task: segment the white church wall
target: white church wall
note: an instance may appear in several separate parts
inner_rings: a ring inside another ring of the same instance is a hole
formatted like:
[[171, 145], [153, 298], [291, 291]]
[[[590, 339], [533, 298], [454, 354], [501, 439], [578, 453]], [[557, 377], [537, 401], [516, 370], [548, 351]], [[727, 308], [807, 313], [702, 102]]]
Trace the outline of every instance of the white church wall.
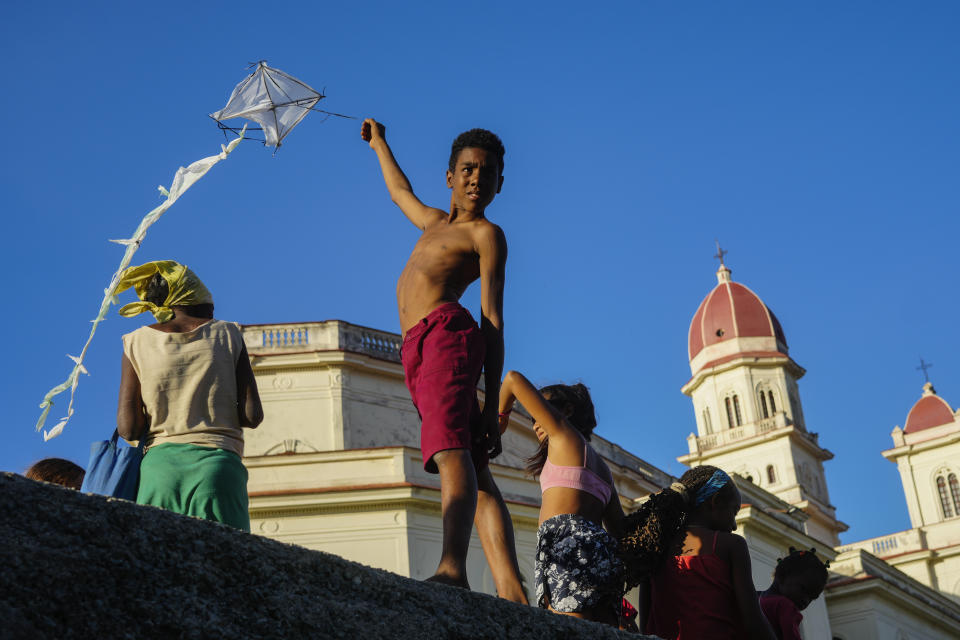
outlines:
[[273, 369], [256, 371], [257, 384], [264, 406], [269, 406], [270, 410], [265, 412], [264, 421], [256, 430], [245, 430], [245, 454], [250, 455], [263, 455], [289, 440], [299, 441], [304, 450], [322, 451], [338, 448], [338, 439], [334, 425], [340, 421], [339, 407], [334, 401], [330, 383], [330, 373], [326, 370], [297, 368], [293, 369]]
[[864, 594], [846, 599], [830, 599], [828, 606], [832, 636], [838, 640], [946, 640], [956, 637], [950, 627], [936, 623], [936, 618], [924, 614], [928, 612], [910, 610], [895, 598], [885, 594]]

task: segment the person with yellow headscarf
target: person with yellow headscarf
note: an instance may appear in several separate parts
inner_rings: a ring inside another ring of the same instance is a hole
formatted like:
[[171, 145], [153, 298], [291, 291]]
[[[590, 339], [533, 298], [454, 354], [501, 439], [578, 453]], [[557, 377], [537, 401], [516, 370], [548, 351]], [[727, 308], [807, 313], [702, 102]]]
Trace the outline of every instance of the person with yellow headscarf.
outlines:
[[119, 434], [128, 441], [144, 441], [146, 453], [141, 464], [137, 502], [164, 508], [178, 513], [213, 520], [249, 531], [247, 472], [241, 460], [243, 453], [243, 427], [256, 428], [263, 419], [263, 411], [240, 327], [235, 323], [214, 320], [212, 295], [189, 267], [166, 259], [127, 269], [122, 275], [117, 294], [133, 286], [140, 300], [123, 306], [118, 312], [127, 318], [149, 310], [158, 322], [122, 336], [124, 349], [117, 418]]

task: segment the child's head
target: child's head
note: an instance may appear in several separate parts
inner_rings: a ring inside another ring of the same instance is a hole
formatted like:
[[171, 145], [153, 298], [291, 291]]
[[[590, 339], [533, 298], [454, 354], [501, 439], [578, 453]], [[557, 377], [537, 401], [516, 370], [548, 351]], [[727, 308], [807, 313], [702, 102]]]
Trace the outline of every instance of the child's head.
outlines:
[[125, 317], [132, 317], [145, 311], [150, 311], [159, 323], [163, 323], [175, 318], [175, 309], [179, 309], [186, 315], [204, 318], [213, 318], [213, 299], [209, 291], [192, 270], [186, 266], [171, 260], [161, 260], [127, 268], [120, 277], [114, 292], [119, 294], [132, 286], [140, 300], [123, 306], [118, 312]]
[[827, 564], [819, 559], [816, 555], [815, 549], [805, 550], [800, 550], [790, 547], [788, 556], [779, 559], [774, 574], [774, 586], [779, 594], [791, 600], [799, 610], [803, 610], [822, 593], [828, 579]]
[[453, 143], [446, 178], [448, 188], [452, 189], [451, 200], [451, 211], [457, 210], [482, 214], [486, 208], [500, 191], [503, 181], [503, 161], [504, 149], [502, 143], [496, 135], [484, 129], [473, 129], [458, 136]]
[[60, 458], [46, 458], [35, 463], [24, 473], [25, 477], [35, 480], [59, 484], [74, 489], [80, 490], [85, 474], [85, 470], [71, 461]]
[[497, 160], [498, 166], [498, 177], [503, 175], [505, 149], [499, 137], [488, 130], [480, 128], [475, 128], [464, 132], [457, 136], [452, 145], [448, 168], [451, 173], [455, 171], [457, 162], [462, 151], [467, 148], [476, 148], [485, 150]]
[[[169, 285], [167, 281], [160, 273], [155, 273], [147, 284], [143, 300], [150, 302], [159, 307], [164, 305], [169, 296]], [[207, 318], [213, 318], [214, 307], [212, 303], [203, 303], [191, 305], [173, 305], [174, 311], [180, 310], [186, 315], [194, 317]]]
[[593, 430], [597, 424], [594, 405], [587, 387], [581, 383], [572, 385], [556, 384], [543, 387], [540, 390], [541, 395], [573, 426], [583, 435], [585, 439], [590, 440]]
[[642, 504], [638, 510], [626, 516], [621, 529], [622, 535], [619, 541], [619, 553], [624, 562], [626, 573], [627, 590], [631, 589], [657, 570], [666, 558], [680, 553], [685, 533], [685, 522], [689, 500], [689, 494], [683, 484], [675, 483], [670, 487], [652, 495]]
[[[542, 396], [575, 428], [589, 441], [593, 430], [597, 426], [594, 407], [588, 388], [580, 382], [574, 385], [555, 384], [543, 387], [539, 390]], [[527, 472], [532, 475], [538, 475], [546, 461], [548, 444], [546, 436], [535, 422], [534, 429], [540, 442], [540, 446], [535, 454], [527, 459]]]
[[690, 509], [691, 519], [712, 529], [730, 532], [736, 529], [736, 515], [740, 509], [741, 497], [739, 491], [728, 474], [716, 467], [705, 465], [689, 469], [680, 479], [680, 483], [686, 487], [691, 499]]

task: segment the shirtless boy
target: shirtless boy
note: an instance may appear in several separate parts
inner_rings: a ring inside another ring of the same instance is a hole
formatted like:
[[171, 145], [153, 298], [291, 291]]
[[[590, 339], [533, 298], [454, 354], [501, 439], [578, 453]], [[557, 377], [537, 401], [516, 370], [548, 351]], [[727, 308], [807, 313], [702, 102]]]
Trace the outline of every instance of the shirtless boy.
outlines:
[[[432, 580], [467, 588], [466, 559], [474, 519], [500, 597], [527, 603], [521, 584], [510, 517], [487, 463], [501, 452], [497, 407], [504, 353], [502, 308], [507, 248], [503, 231], [485, 218], [484, 212], [502, 186], [503, 145], [493, 133], [476, 128], [455, 139], [445, 180], [452, 192], [450, 212], [424, 205], [416, 196], [386, 142], [384, 126], [369, 118], [363, 122], [361, 136], [376, 152], [391, 199], [422, 233], [397, 283], [400, 325], [404, 336], [402, 356], [406, 382], [422, 420], [421, 443], [425, 471], [440, 474], [443, 530], [442, 558]], [[481, 279], [481, 327], [458, 302], [469, 284]], [[475, 390], [483, 368], [487, 401], [481, 413]]]

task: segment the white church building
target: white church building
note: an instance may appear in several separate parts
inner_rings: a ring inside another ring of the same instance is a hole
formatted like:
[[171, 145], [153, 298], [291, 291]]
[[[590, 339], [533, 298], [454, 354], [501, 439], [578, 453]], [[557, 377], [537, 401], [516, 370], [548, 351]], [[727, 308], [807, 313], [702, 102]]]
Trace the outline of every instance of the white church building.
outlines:
[[[893, 448], [881, 453], [899, 467], [913, 528], [878, 538], [840, 546], [838, 535], [847, 529], [830, 501], [824, 463], [834, 457], [804, 421], [798, 382], [806, 371], [790, 356], [781, 322], [753, 291], [731, 279], [731, 271], [721, 263], [716, 285], [701, 302], [691, 322], [687, 346], [692, 378], [681, 387], [693, 404], [697, 432], [687, 437], [688, 452], [677, 459], [687, 465], [713, 464], [733, 474], [745, 500], [737, 518], [738, 532], [749, 541], [756, 587], [766, 588], [777, 560], [789, 547], [814, 548], [830, 562], [831, 579], [824, 594], [805, 611], [802, 631], [806, 640], [929, 640], [960, 637], [960, 416], [928, 384], [901, 427], [893, 429]], [[336, 321], [244, 326], [244, 335], [264, 404], [265, 423], [245, 435], [252, 532], [319, 550], [418, 579], [432, 575], [440, 554], [441, 534], [439, 480], [423, 471], [419, 447], [419, 421], [404, 384], [399, 355], [400, 335]], [[490, 465], [512, 515], [522, 573], [531, 588], [540, 494], [539, 485], [523, 473], [523, 452], [534, 452], [537, 443], [526, 419], [516, 415], [504, 437], [504, 453]], [[593, 444], [610, 465], [625, 511], [632, 511], [651, 493], [672, 483], [674, 477], [595, 434]], [[493, 583], [476, 536], [468, 558], [472, 588], [493, 594]]]

